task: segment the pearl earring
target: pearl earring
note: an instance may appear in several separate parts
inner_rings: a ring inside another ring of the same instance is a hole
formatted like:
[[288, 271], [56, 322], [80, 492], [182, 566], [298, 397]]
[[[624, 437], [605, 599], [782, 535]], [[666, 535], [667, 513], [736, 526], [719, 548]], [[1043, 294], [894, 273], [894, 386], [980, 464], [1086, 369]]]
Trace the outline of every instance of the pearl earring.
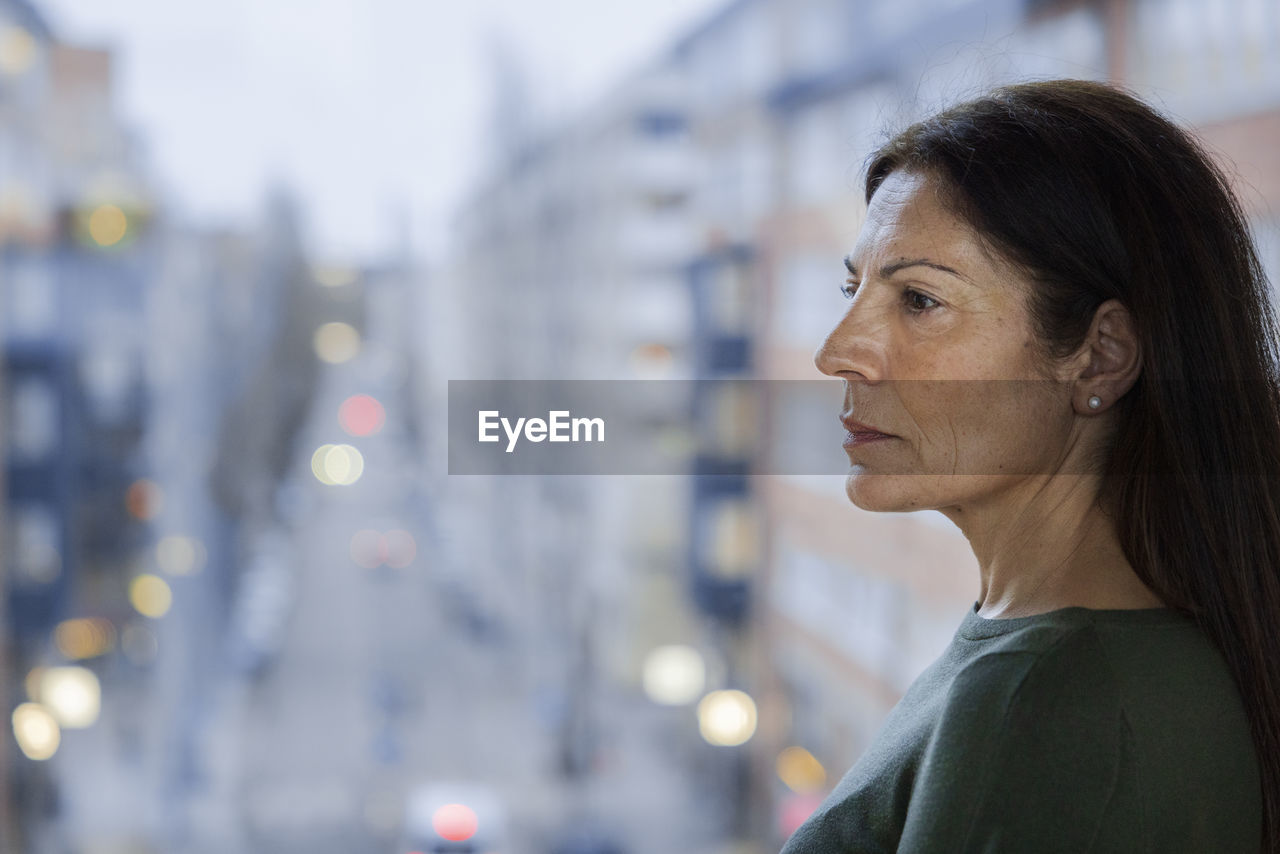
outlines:
[[1099, 407], [1102, 402], [1100, 396], [1094, 395], [1089, 397], [1088, 404], [1091, 409], [1095, 409]]

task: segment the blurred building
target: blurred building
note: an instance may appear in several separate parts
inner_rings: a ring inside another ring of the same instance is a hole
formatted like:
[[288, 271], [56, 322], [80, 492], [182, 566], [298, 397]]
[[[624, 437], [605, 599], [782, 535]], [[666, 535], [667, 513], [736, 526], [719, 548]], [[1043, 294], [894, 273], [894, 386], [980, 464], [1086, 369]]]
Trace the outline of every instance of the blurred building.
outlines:
[[[282, 516], [278, 487], [294, 457], [294, 435], [308, 409], [317, 363], [312, 334], [326, 320], [361, 322], [360, 288], [337, 300], [316, 281], [300, 247], [295, 214], [282, 201], [261, 227], [240, 234], [179, 227], [158, 202], [141, 143], [121, 121], [115, 102], [115, 56], [108, 50], [61, 43], [35, 8], [22, 0], [5, 0], [0, 6], [0, 337], [3, 346], [4, 550], [0, 586], [0, 688], [6, 719], [6, 746], [14, 744], [8, 716], [23, 702], [39, 720], [34, 728], [12, 720], [18, 750], [0, 750], [2, 850], [44, 851], [52, 847], [143, 838], [181, 840], [188, 797], [206, 773], [198, 744], [211, 699], [209, 678], [231, 662], [271, 655], [231, 618], [245, 596], [241, 567], [254, 563]], [[44, 694], [42, 673], [65, 665], [79, 667], [95, 676], [94, 716], [73, 755], [46, 762], [58, 749], [57, 704]], [[119, 751], [120, 763], [107, 762], [85, 744]]]
[[1280, 10], [1266, 0], [1243, 0], [1206, 4], [1180, 0], [1161, 2], [1130, 0], [1114, 8], [1109, 21], [1115, 46], [1115, 77], [1150, 95], [1179, 121], [1193, 126], [1233, 179], [1235, 188], [1251, 221], [1273, 289], [1280, 278], [1280, 164], [1274, 154], [1280, 139]]
[[[458, 213], [456, 254], [431, 291], [433, 328], [442, 333], [427, 358], [442, 396], [446, 380], [567, 380], [586, 383], [617, 401], [635, 380], [688, 380], [699, 372], [694, 309], [687, 296], [688, 263], [695, 250], [695, 183], [698, 173], [688, 94], [678, 68], [644, 68], [618, 84], [582, 114], [557, 127], [525, 127], [522, 144], [510, 144]], [[661, 643], [698, 642], [702, 624], [689, 598], [683, 556], [688, 546], [685, 518], [692, 499], [682, 478], [657, 476], [626, 478], [573, 477], [449, 478], [450, 509], [461, 519], [482, 514], [501, 519], [502, 537], [459, 535], [451, 570], [468, 579], [527, 639], [529, 689], [544, 709], [554, 748], [546, 762], [577, 800], [557, 811], [597, 811], [623, 822], [625, 806], [595, 775], [624, 723], [610, 710], [637, 702], [643, 656]], [[686, 424], [691, 395], [681, 393], [656, 402], [636, 395], [631, 412], [659, 429]], [[444, 457], [445, 432], [436, 432], [437, 456]], [[652, 780], [633, 779], [641, 789]]]
[[[110, 620], [128, 607], [122, 596], [106, 595], [130, 565], [147, 535], [143, 523], [129, 512], [125, 494], [140, 470], [140, 441], [148, 410], [140, 326], [152, 256], [147, 224], [153, 210], [136, 144], [112, 112], [112, 61], [109, 52], [57, 43], [39, 12], [24, 2], [0, 4], [0, 262], [0, 293], [3, 297], [5, 467], [4, 638], [8, 668], [2, 674], [7, 711], [30, 698], [32, 683], [24, 678], [34, 666], [94, 658], [104, 651], [57, 644], [54, 629], [70, 617]], [[4, 758], [16, 820], [5, 828], [22, 829], [59, 809], [56, 785], [44, 766], [15, 755]], [[42, 750], [19, 741], [24, 750]]]

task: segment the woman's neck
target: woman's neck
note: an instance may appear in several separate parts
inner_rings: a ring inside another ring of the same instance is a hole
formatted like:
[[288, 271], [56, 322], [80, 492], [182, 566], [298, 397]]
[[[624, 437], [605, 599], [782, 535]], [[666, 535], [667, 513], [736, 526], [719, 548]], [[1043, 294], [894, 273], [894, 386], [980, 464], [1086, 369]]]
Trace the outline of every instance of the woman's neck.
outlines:
[[1088, 477], [1064, 478], [1060, 476], [1026, 486], [1033, 492], [1029, 497], [1010, 490], [982, 507], [946, 508], [942, 510], [957, 523], [968, 539], [980, 566], [979, 615], [989, 618], [1007, 618], [1033, 615], [1072, 606], [1100, 609], [1154, 608], [1165, 606], [1159, 596], [1140, 579], [1123, 552], [1113, 521], [1096, 505], [1096, 484]]

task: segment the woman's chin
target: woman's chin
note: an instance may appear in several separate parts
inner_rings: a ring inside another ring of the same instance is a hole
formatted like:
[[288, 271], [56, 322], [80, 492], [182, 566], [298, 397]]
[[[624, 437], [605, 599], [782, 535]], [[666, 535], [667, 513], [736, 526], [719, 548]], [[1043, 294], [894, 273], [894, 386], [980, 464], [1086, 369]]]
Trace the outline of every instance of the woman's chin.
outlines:
[[907, 512], [922, 509], [922, 497], [913, 493], [912, 487], [920, 484], [920, 478], [907, 475], [869, 474], [855, 468], [846, 476], [845, 491], [851, 503], [860, 509], [872, 512]]

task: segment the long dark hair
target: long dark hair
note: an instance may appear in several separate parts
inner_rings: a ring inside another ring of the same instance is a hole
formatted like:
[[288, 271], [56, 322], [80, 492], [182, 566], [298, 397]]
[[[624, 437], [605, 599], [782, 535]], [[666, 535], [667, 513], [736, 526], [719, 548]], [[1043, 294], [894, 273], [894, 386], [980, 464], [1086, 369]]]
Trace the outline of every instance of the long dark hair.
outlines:
[[1280, 851], [1280, 343], [1268, 285], [1241, 208], [1224, 174], [1191, 135], [1119, 87], [1089, 81], [1057, 80], [1005, 86], [916, 123], [894, 137], [869, 157], [865, 185], [867, 202], [890, 172], [909, 169], [939, 178], [948, 203], [992, 251], [1019, 266], [1035, 284], [1028, 305], [1045, 356], [1062, 358], [1078, 349], [1101, 302], [1116, 298], [1130, 310], [1138, 333], [1144, 366], [1137, 382], [1116, 405], [1116, 432], [1105, 462], [1098, 504], [1114, 519], [1125, 555], [1143, 581], [1170, 606], [1191, 616], [1225, 656], [1248, 713], [1263, 785], [1263, 851]]

